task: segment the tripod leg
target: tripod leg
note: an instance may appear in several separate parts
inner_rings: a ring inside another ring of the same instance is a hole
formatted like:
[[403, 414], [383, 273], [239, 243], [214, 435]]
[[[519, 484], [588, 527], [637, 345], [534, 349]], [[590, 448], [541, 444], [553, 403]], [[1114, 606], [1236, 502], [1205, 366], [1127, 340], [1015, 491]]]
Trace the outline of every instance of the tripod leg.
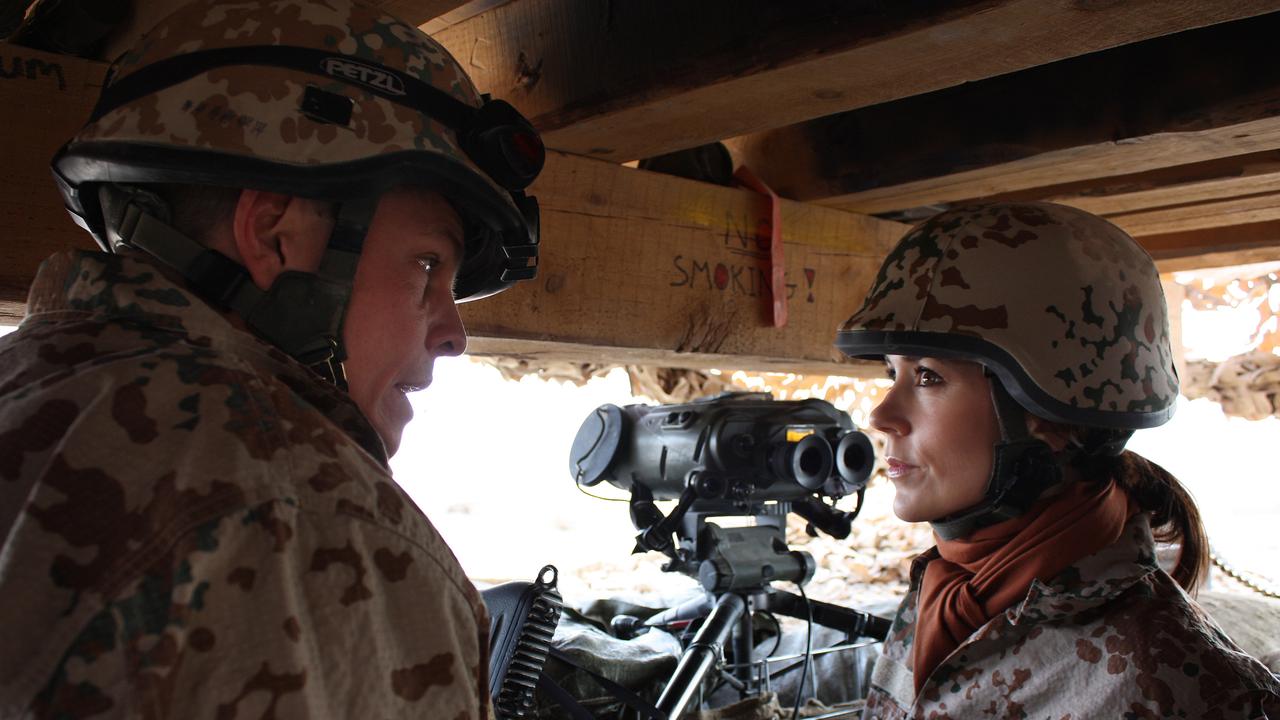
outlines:
[[658, 699], [657, 708], [671, 720], [678, 720], [700, 687], [707, 673], [714, 665], [721, 653], [721, 649], [746, 608], [746, 602], [740, 595], [727, 594], [718, 598], [714, 608], [682, 656], [672, 677]]
[[[754, 647], [752, 615], [749, 604], [741, 615], [734, 630], [733, 643], [735, 668], [734, 675], [748, 688], [754, 687], [753, 680], [753, 667], [752, 663]], [[747, 692], [744, 688], [741, 693], [744, 698]]]

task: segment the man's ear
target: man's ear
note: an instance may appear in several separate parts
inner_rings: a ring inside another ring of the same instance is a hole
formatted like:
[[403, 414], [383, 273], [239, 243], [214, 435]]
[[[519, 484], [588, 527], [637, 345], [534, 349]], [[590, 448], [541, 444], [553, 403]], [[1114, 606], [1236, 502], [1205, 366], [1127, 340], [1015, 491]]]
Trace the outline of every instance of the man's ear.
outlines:
[[1064, 450], [1069, 444], [1071, 440], [1072, 430], [1070, 426], [1055, 422], [1027, 413], [1026, 418], [1027, 430], [1032, 437], [1044, 441], [1055, 453]]
[[242, 191], [236, 206], [232, 227], [236, 252], [257, 287], [265, 291], [270, 288], [280, 274], [287, 270], [313, 272], [318, 269], [333, 225], [332, 218], [323, 202], [276, 193], [246, 189]]

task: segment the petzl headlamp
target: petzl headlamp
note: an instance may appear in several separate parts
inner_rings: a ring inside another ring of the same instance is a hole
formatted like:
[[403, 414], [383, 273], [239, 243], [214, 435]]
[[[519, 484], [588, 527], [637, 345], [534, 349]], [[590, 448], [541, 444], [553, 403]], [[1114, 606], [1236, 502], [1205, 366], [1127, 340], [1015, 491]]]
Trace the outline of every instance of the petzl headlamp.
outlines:
[[[100, 120], [115, 109], [218, 68], [234, 66], [265, 66], [293, 70], [342, 83], [419, 112], [453, 131], [459, 148], [474, 168], [442, 154], [400, 149], [350, 161], [314, 166], [281, 162], [248, 154], [217, 153], [215, 158], [207, 148], [91, 140], [69, 143], [53, 161], [55, 176], [72, 217], [90, 232], [105, 250], [111, 250], [95, 192], [84, 191], [90, 183], [182, 183], [243, 187], [332, 200], [378, 195], [398, 185], [417, 185], [439, 192], [453, 204], [466, 223], [467, 246], [454, 288], [458, 301], [482, 298], [536, 275], [540, 225], [537, 199], [523, 193], [545, 165], [545, 149], [534, 127], [508, 103], [482, 96], [482, 105], [475, 107], [411, 75], [367, 60], [311, 48], [280, 46], [247, 46], [204, 50], [159, 60], [116, 80], [109, 77], [89, 123]], [[322, 83], [324, 88], [308, 86], [297, 111], [313, 121], [346, 127], [352, 120], [353, 99], [331, 90], [333, 82]], [[495, 194], [504, 192], [510, 202], [496, 201]]]

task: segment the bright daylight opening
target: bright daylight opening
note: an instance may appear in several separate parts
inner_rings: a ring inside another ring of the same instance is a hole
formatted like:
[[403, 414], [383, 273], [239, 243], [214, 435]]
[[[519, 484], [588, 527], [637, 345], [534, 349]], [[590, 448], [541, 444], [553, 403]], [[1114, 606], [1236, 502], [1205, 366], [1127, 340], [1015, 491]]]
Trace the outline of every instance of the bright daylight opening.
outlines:
[[[416, 417], [407, 429], [401, 451], [392, 462], [396, 477], [441, 530], [468, 573], [478, 580], [492, 582], [531, 578], [544, 563], [557, 564], [566, 596], [584, 598], [630, 591], [671, 590], [693, 586], [693, 580], [660, 572], [661, 555], [630, 556], [635, 537], [625, 502], [609, 502], [584, 495], [569, 474], [569, 448], [580, 424], [597, 405], [654, 401], [632, 396], [626, 373], [620, 369], [581, 385], [527, 377], [519, 381], [506, 381], [496, 368], [461, 357], [438, 361], [433, 387], [412, 397]], [[1280, 537], [1263, 529], [1280, 525], [1280, 483], [1276, 482], [1273, 445], [1280, 436], [1280, 417], [1252, 420], [1227, 416], [1218, 401], [1181, 397], [1174, 420], [1160, 428], [1138, 432], [1128, 447], [1166, 467], [1190, 489], [1202, 510], [1212, 546], [1230, 564], [1272, 581], [1280, 580]], [[819, 568], [812, 594], [846, 602], [861, 597], [848, 587], [850, 578], [877, 581], [883, 571], [902, 577], [907, 558], [931, 542], [927, 533], [897, 520], [890, 510], [893, 488], [883, 480], [873, 483], [840, 568]], [[1220, 361], [1258, 347], [1257, 331], [1280, 306], [1280, 284], [1259, 298], [1245, 298], [1234, 307], [1193, 297], [1182, 303], [1183, 342], [1189, 360]], [[1230, 285], [1228, 270], [1215, 274], [1180, 274], [1178, 280], [1191, 289]], [[865, 398], [835, 402], [864, 428], [872, 400]], [[603, 482], [592, 491], [621, 501], [626, 495]], [[1227, 589], [1216, 574], [1214, 589]]]
[[[654, 403], [634, 396], [625, 370], [617, 369], [580, 385], [529, 376], [517, 381], [505, 379], [496, 367], [462, 357], [439, 360], [432, 387], [411, 397], [415, 413], [392, 465], [395, 476], [445, 537], [469, 575], [483, 583], [532, 578], [545, 563], [560, 568], [562, 589], [569, 599], [655, 591], [669, 595], [695, 587], [692, 579], [659, 571], [660, 554], [631, 556], [635, 536], [623, 493], [605, 483], [593, 488], [594, 498], [579, 490], [569, 473], [569, 448], [580, 424], [600, 404]], [[1280, 487], [1274, 465], [1274, 444], [1280, 436], [1280, 418], [1249, 419], [1228, 416], [1219, 401], [1180, 397], [1174, 420], [1162, 427], [1137, 433], [1128, 447], [1170, 469], [1191, 491], [1202, 510], [1212, 546], [1230, 564], [1273, 583], [1280, 578], [1280, 536], [1263, 529], [1280, 526]], [[1280, 282], [1253, 292], [1236, 278], [1270, 270], [1270, 265], [1177, 275], [1177, 281], [1190, 292], [1182, 305], [1182, 340], [1189, 360], [1222, 361], [1257, 349], [1276, 334], [1274, 326], [1280, 307]], [[882, 480], [873, 482], [840, 569], [820, 568], [814, 582], [813, 595], [839, 601], [879, 597], [875, 591], [852, 592], [848, 580], [885, 581], [878, 575], [891, 570], [900, 580], [907, 558], [930, 541], [928, 535], [891, 515], [892, 486]], [[864, 428], [873, 400], [863, 396], [834, 403]], [[1235, 304], [1211, 301], [1215, 289]], [[15, 329], [0, 326], [0, 336]]]

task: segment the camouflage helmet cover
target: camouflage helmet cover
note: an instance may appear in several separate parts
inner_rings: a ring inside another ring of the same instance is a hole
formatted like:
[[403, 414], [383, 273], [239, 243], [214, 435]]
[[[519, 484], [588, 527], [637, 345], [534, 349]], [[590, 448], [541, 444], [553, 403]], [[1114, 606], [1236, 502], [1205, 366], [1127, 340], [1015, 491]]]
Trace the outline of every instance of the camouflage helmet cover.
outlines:
[[910, 230], [886, 258], [861, 308], [839, 329], [836, 345], [851, 356], [938, 356], [976, 361], [987, 367], [1026, 410], [1058, 422], [1133, 430], [1162, 424], [1172, 416], [1178, 389], [1164, 295], [1153, 260], [1130, 236], [1109, 222], [1078, 209], [1049, 203], [1001, 203], [959, 207], [940, 214]]
[[[164, 19], [111, 66], [103, 95], [156, 64], [204, 53], [269, 48], [299, 48], [329, 54], [306, 67], [263, 66], [251, 60], [209, 68], [104, 109], [101, 103], [93, 118], [54, 160], [55, 173], [72, 214], [96, 236], [101, 232], [101, 211], [87, 185], [98, 182], [137, 183], [186, 183], [250, 188], [330, 199], [376, 196], [399, 184], [417, 184], [436, 190], [450, 199], [474, 232], [530, 236], [528, 213], [462, 149], [456, 127], [394, 99], [414, 79], [441, 91], [468, 108], [481, 108], [483, 100], [453, 57], [444, 48], [416, 28], [376, 10], [343, 0], [248, 0], [237, 2], [191, 2]], [[333, 110], [315, 106], [336, 100], [337, 122]], [[468, 256], [475, 253], [469, 236]]]

